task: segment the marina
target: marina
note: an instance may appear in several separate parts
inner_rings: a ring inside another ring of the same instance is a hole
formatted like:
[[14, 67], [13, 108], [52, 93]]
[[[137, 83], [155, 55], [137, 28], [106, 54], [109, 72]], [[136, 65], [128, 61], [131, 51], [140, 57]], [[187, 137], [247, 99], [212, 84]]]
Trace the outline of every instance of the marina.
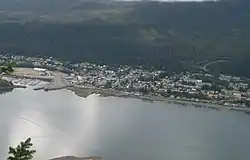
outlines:
[[34, 91], [41, 90], [47, 91], [65, 89], [63, 88], [71, 87], [75, 84], [72, 79], [68, 79], [66, 75], [60, 72], [53, 72], [40, 68], [33, 68], [35, 69], [29, 68], [19, 68], [15, 69], [18, 70], [12, 75], [4, 75], [6, 76], [1, 78], [4, 79], [12, 83], [13, 84], [13, 88], [22, 88], [31, 87]]

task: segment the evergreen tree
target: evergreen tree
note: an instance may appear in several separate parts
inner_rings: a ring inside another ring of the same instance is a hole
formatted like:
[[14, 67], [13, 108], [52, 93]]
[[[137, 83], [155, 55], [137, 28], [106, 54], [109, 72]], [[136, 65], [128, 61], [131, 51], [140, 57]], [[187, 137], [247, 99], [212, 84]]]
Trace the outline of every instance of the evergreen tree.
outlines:
[[31, 142], [31, 138], [28, 138], [28, 139], [23, 142], [23, 140], [19, 145], [18, 144], [16, 148], [9, 147], [9, 152], [8, 152], [10, 156], [6, 159], [9, 160], [31, 160], [33, 159], [33, 155], [36, 151], [35, 150], [31, 150], [30, 148], [33, 144]]

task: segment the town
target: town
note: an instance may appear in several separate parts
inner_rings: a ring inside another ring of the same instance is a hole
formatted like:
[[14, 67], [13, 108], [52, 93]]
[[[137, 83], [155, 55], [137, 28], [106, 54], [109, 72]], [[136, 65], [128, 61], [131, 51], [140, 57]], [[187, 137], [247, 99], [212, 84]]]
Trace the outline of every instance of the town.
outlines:
[[90, 88], [103, 89], [122, 92], [132, 96], [157, 97], [172, 99], [183, 101], [198, 102], [202, 103], [213, 104], [230, 107], [235, 107], [246, 108], [250, 107], [250, 79], [243, 77], [236, 77], [234, 76], [221, 74], [216, 76], [208, 73], [194, 73], [190, 71], [172, 75], [167, 74], [165, 71], [159, 70], [147, 70], [140, 67], [135, 68], [130, 66], [124, 66], [120, 65], [112, 66], [102, 65], [85, 62], [79, 63], [73, 63], [66, 61], [61, 61], [54, 59], [51, 57], [27, 57], [11, 54], [0, 55], [0, 64], [3, 64], [7, 62], [14, 61], [17, 67], [30, 68], [44, 68], [50, 71], [58, 71], [66, 73], [65, 81], [80, 88]]

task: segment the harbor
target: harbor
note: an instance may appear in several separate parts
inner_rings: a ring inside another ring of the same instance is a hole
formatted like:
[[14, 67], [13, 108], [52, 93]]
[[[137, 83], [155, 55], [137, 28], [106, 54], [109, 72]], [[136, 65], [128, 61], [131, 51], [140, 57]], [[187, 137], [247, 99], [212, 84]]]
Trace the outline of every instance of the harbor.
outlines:
[[73, 85], [77, 82], [75, 80], [69, 79], [68, 80], [67, 75], [60, 72], [54, 72], [45, 70], [47, 69], [37, 68], [17, 68], [14, 74], [10, 75], [6, 75], [1, 78], [4, 79], [12, 83], [13, 84], [13, 88], [21, 88], [32, 87], [34, 91], [41, 90], [48, 91], [64, 89], [65, 88], [75, 86]]

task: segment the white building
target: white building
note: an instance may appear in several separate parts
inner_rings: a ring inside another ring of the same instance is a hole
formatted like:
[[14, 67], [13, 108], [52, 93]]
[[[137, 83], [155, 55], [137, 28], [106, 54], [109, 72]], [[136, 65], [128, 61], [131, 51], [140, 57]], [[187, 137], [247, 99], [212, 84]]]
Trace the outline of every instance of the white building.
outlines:
[[241, 99], [241, 94], [239, 93], [233, 93], [233, 96], [238, 99]]
[[47, 71], [47, 69], [41, 68], [34, 68], [34, 70], [39, 72], [43, 72]]

